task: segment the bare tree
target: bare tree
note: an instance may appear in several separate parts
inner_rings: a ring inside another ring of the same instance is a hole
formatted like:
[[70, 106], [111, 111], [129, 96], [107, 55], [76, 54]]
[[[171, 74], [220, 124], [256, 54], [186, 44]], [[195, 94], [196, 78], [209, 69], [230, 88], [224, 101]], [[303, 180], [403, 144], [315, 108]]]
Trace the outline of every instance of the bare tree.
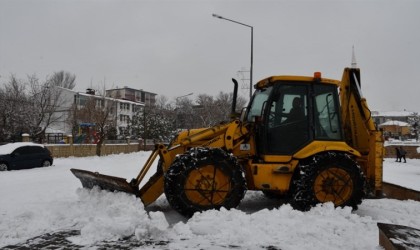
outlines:
[[193, 108], [193, 101], [188, 98], [184, 97], [182, 98], [177, 98], [176, 101], [176, 105], [175, 112], [176, 118], [175, 123], [177, 128], [180, 129], [190, 129], [196, 127], [196, 119]]
[[10, 76], [8, 82], [4, 84], [4, 88], [0, 88], [0, 123], [1, 127], [0, 136], [0, 140], [17, 140], [22, 133], [29, 133], [33, 139], [40, 139], [44, 136], [46, 128], [57, 122], [63, 120], [64, 112], [63, 108], [69, 105], [64, 105], [64, 100], [62, 97], [62, 87], [73, 88], [75, 85], [75, 76], [67, 72], [61, 71], [55, 73], [44, 81], [40, 81], [36, 75], [28, 75], [26, 80], [21, 80], [13, 75]]
[[115, 129], [116, 123], [116, 118], [114, 115], [115, 106], [115, 102], [111, 99], [106, 98], [103, 96], [92, 96], [88, 98], [85, 104], [81, 107], [73, 106], [70, 117], [72, 118], [71, 122], [76, 128], [81, 122], [94, 124], [94, 132], [96, 144], [96, 153], [99, 157], [101, 154], [102, 146], [105, 140], [110, 133]]
[[55, 73], [44, 82], [40, 82], [37, 76], [35, 75], [28, 76], [28, 82], [30, 89], [29, 93], [30, 95], [30, 99], [33, 105], [33, 112], [31, 112], [32, 128], [29, 132], [35, 138], [42, 138], [47, 128], [63, 120], [67, 110], [63, 110], [68, 106], [62, 96], [62, 88], [74, 88], [75, 84], [75, 76], [67, 72], [61, 71]]
[[213, 126], [215, 122], [218, 118], [217, 119], [218, 110], [214, 108], [215, 104], [215, 101], [213, 97], [206, 94], [201, 94], [197, 97], [196, 101], [198, 105], [195, 109], [196, 118], [196, 126], [199, 127], [208, 127]]
[[142, 110], [138, 110], [131, 120], [130, 125], [131, 134], [145, 139], [156, 139], [160, 141], [169, 141], [175, 129], [175, 119], [174, 110], [168, 100], [165, 96], [160, 96], [157, 100], [155, 104], [151, 106], [145, 106]]
[[408, 122], [411, 126], [411, 132], [414, 138], [418, 141], [419, 130], [420, 120], [420, 114], [419, 116], [418, 112], [414, 112], [410, 114], [411, 115], [406, 118], [408, 118]]
[[68, 89], [72, 89], [74, 88], [76, 84], [75, 83], [76, 76], [75, 75], [65, 71], [58, 71], [60, 72], [55, 72], [49, 79], [49, 81], [51, 85], [60, 87]]
[[19, 140], [22, 133], [28, 132], [31, 128], [31, 122], [32, 106], [26, 93], [25, 85], [22, 81], [18, 79], [13, 75], [11, 75], [8, 82], [4, 84], [4, 87], [0, 89], [0, 140], [4, 141], [8, 141], [10, 140], [14, 141]]
[[[215, 98], [211, 96], [204, 94], [199, 95], [196, 100], [197, 104], [194, 108], [194, 114], [195, 120], [194, 127], [208, 127], [213, 126], [221, 122], [230, 120], [231, 110], [233, 99], [233, 93], [228, 93], [220, 92]], [[245, 105], [246, 101], [241, 97], [237, 97], [237, 107], [241, 108]]]

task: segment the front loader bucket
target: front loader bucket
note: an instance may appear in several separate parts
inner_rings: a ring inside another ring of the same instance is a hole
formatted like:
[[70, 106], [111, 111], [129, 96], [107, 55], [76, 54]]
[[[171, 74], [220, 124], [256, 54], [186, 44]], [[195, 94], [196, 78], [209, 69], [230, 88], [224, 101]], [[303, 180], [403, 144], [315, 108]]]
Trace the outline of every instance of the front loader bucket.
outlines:
[[98, 186], [100, 189], [112, 191], [119, 191], [133, 194], [138, 196], [138, 187], [133, 186], [129, 183], [123, 178], [112, 176], [104, 175], [97, 172], [92, 172], [84, 170], [76, 169], [71, 169], [71, 171], [81, 182], [83, 187], [91, 189], [95, 186]]

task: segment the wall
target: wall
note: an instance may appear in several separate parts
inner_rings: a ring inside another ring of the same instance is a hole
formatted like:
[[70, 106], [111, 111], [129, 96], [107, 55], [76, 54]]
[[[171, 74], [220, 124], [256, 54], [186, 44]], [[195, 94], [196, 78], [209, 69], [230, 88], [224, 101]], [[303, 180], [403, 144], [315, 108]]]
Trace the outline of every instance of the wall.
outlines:
[[385, 146], [385, 158], [396, 158], [396, 152], [395, 148], [401, 146], [402, 146], [405, 151], [407, 152], [406, 157], [407, 158], [416, 159], [420, 159], [420, 155], [417, 151], [418, 145], [387, 145], [389, 146]]
[[[73, 144], [73, 139], [70, 135], [68, 138], [70, 144], [50, 144], [44, 145], [49, 149], [52, 154], [53, 158], [70, 157], [72, 156], [77, 157], [96, 156], [96, 144]], [[146, 151], [152, 150], [155, 148], [155, 144], [150, 144], [146, 139], [146, 142], [140, 140], [135, 143], [130, 143], [130, 140], [127, 140], [127, 143], [119, 144], [103, 144], [101, 151], [101, 156], [114, 154], [129, 153], [141, 151], [141, 150]], [[22, 142], [29, 142], [30, 140], [29, 134], [22, 134]]]
[[[66, 144], [51, 144], [46, 146], [52, 154], [54, 158], [70, 157], [72, 156], [77, 157], [96, 156], [96, 144], [72, 144], [74, 145]], [[146, 145], [145, 149], [143, 144], [133, 143], [131, 144], [114, 144], [102, 145], [101, 156], [107, 155], [116, 154], [137, 152], [141, 150], [153, 150], [154, 145]]]

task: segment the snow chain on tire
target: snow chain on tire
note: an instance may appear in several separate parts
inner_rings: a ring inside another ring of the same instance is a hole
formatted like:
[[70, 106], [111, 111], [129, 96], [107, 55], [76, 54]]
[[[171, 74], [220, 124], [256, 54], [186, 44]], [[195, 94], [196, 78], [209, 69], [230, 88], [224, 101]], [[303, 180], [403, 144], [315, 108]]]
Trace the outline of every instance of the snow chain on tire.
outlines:
[[181, 214], [185, 216], [191, 216], [196, 212], [204, 211], [210, 209], [220, 209], [222, 206], [228, 209], [237, 207], [244, 196], [246, 191], [246, 183], [243, 170], [237, 161], [236, 157], [219, 148], [193, 148], [184, 154], [178, 155], [167, 172], [164, 177], [164, 191], [167, 199], [170, 205]]
[[328, 153], [316, 155], [301, 165], [298, 169], [299, 173], [294, 180], [292, 190], [292, 196], [291, 205], [296, 209], [303, 211], [308, 211], [312, 207], [319, 203], [332, 202], [337, 206], [350, 206], [355, 210], [362, 200], [365, 195], [365, 178], [359, 166], [349, 155], [338, 152], [328, 152]]

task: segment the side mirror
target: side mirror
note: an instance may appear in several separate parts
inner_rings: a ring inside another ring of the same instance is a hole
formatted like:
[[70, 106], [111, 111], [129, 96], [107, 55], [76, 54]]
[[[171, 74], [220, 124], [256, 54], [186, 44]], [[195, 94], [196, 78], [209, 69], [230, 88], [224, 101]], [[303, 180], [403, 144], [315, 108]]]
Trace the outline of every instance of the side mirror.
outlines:
[[247, 114], [246, 109], [248, 108], [245, 107], [243, 108], [242, 108], [240, 116], [240, 120], [244, 122], [246, 121], [246, 116]]
[[255, 123], [259, 125], [263, 123], [263, 117], [261, 116], [253, 116], [254, 120]]

